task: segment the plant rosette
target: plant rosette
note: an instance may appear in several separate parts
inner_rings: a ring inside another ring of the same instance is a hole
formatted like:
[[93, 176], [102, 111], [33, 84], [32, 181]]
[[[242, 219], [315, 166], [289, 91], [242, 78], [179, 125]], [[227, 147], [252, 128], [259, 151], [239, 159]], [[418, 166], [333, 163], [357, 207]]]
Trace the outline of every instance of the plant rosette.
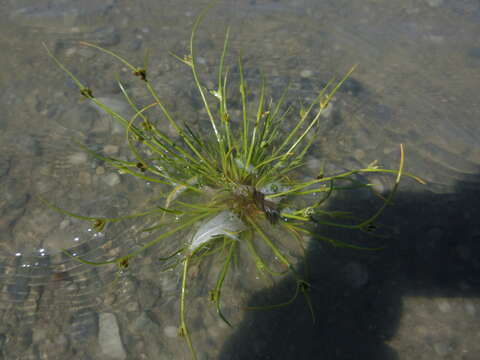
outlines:
[[[181, 287], [179, 299], [179, 334], [185, 338], [193, 358], [197, 357], [186, 321], [187, 282], [191, 266], [210, 258], [218, 264], [219, 271], [210, 298], [222, 320], [232, 326], [221, 310], [222, 288], [228, 273], [240, 252], [251, 257], [259, 274], [270, 276], [292, 275], [296, 280], [297, 286], [293, 297], [285, 303], [251, 309], [277, 308], [292, 303], [300, 292], [304, 294], [313, 316], [313, 307], [308, 298], [309, 283], [297, 270], [280, 244], [279, 236], [294, 242], [304, 251], [305, 240], [311, 233], [313, 224], [369, 231], [382, 212], [391, 202], [403, 175], [424, 184], [422, 179], [404, 171], [404, 146], [400, 144], [400, 159], [398, 169], [384, 169], [373, 163], [366, 167], [331, 175], [321, 173], [309, 180], [296, 180], [296, 174], [317, 137], [321, 116], [340, 87], [354, 71], [354, 66], [339, 80], [332, 79], [307, 107], [301, 104], [299, 113], [294, 113], [292, 107], [285, 107], [286, 89], [278, 100], [269, 99], [263, 78], [256, 100], [251, 101], [248, 95], [242, 60], [238, 59], [238, 89], [234, 91], [230, 79], [232, 72], [225, 63], [229, 34], [227, 30], [219, 61], [216, 88], [207, 92], [198, 70], [195, 40], [198, 28], [208, 11], [207, 7], [197, 18], [193, 26], [188, 54], [183, 57], [171, 54], [190, 69], [211, 129], [209, 137], [180, 121], [170, 112], [150, 81], [146, 68], [135, 66], [118, 54], [94, 44], [82, 42], [82, 45], [94, 48], [126, 66], [150, 94], [151, 104], [139, 107], [120, 79], [117, 84], [135, 114], [130, 118], [126, 118], [105, 104], [45, 47], [49, 55], [79, 88], [80, 94], [108, 114], [124, 128], [127, 143], [131, 152], [131, 160], [122, 160], [99, 153], [79, 144], [88, 153], [124, 174], [129, 175], [169, 189], [159, 205], [141, 212], [117, 218], [90, 217], [72, 213], [42, 199], [50, 207], [63, 214], [91, 222], [95, 231], [102, 231], [107, 224], [128, 219], [143, 220], [154, 217], [142, 231], [152, 234], [152, 239], [134, 250], [124, 249], [124, 254], [114, 259], [92, 260], [78, 256], [72, 250], [64, 249], [64, 254], [88, 266], [116, 265], [122, 272], [129, 266], [133, 258], [148, 249], [155, 247], [166, 265], [163, 269], [181, 268]], [[356, 174], [380, 173], [393, 175], [396, 181], [388, 196], [382, 197], [383, 203], [369, 218], [354, 223], [337, 221], [345, 213], [325, 210], [325, 201], [336, 192], [371, 186], [355, 179]], [[358, 247], [316, 234], [315, 238], [341, 246]], [[268, 250], [277, 263], [274, 267], [265, 257], [260, 248]], [[178, 137], [174, 141], [164, 130], [166, 124], [174, 129]], [[294, 126], [285, 133], [281, 126], [295, 118]], [[176, 248], [173, 252], [165, 254], [161, 246], [169, 242], [168, 249]], [[239, 102], [240, 111], [232, 111]], [[177, 235], [186, 233], [190, 235], [185, 238]], [[239, 113], [239, 119], [232, 118]]]

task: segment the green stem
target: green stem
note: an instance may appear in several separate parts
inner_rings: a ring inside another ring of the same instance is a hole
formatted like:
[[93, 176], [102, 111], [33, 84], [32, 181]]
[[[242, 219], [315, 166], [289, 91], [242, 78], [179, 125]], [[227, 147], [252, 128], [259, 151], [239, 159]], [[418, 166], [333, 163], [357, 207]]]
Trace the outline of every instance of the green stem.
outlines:
[[212, 296], [214, 302], [215, 302], [217, 313], [224, 322], [231, 327], [232, 327], [231, 323], [226, 319], [221, 310], [220, 305], [221, 291], [224, 281], [229, 269], [232, 257], [234, 253], [237, 242], [236, 240], [231, 240], [231, 244], [226, 258], [223, 265], [214, 289]]
[[194, 360], [198, 359], [195, 351], [185, 319], [185, 301], [187, 289], [186, 288], [186, 283], [188, 271], [190, 256], [187, 256], [184, 261], [184, 264], [182, 278], [182, 283], [180, 303], [180, 335], [184, 337], [192, 354]]

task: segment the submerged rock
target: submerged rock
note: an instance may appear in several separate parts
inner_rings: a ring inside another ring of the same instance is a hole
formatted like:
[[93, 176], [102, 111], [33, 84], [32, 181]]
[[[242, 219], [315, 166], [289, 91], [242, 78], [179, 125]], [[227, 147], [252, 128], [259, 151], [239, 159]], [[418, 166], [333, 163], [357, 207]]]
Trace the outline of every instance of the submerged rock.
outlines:
[[120, 184], [121, 181], [119, 175], [118, 175], [115, 173], [110, 173], [106, 175], [101, 179], [105, 182], [104, 183], [110, 186], [115, 186], [119, 184]]
[[99, 334], [98, 341], [104, 355], [105, 355], [105, 359], [110, 359], [121, 360], [126, 359], [126, 353], [123, 346], [120, 336], [118, 324], [115, 315], [111, 313], [101, 313], [99, 316]]

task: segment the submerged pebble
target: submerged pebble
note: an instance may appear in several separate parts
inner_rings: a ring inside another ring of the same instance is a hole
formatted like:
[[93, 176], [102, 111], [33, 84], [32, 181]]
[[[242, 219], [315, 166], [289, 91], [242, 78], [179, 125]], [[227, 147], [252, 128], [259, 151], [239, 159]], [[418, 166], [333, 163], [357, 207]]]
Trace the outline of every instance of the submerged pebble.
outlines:
[[468, 314], [466, 315], [472, 316], [472, 317], [476, 315], [476, 308], [475, 303], [471, 302], [473, 301], [468, 300], [464, 305], [465, 311]]
[[163, 331], [166, 336], [171, 338], [179, 336], [178, 335], [178, 328], [175, 326], [167, 326], [165, 327], [164, 327]]
[[376, 192], [380, 194], [384, 194], [386, 191], [385, 185], [382, 182], [379, 178], [374, 178], [370, 180], [371, 188]]
[[[123, 98], [119, 97], [111, 96], [113, 97], [97, 97], [96, 99], [106, 107], [110, 109], [113, 112], [125, 118], [129, 119], [131, 115], [131, 110], [127, 102]], [[94, 130], [99, 132], [104, 131], [110, 131], [115, 134], [115, 133], [119, 133], [123, 134], [125, 130], [123, 126], [113, 119], [111, 114], [107, 112], [96, 104], [91, 103], [90, 105], [103, 117], [105, 117], [111, 121], [107, 125], [105, 121], [101, 121], [95, 125]]]
[[123, 346], [120, 335], [119, 331], [119, 327], [115, 315], [111, 313], [101, 313], [99, 316], [99, 332], [98, 341], [104, 355], [105, 355], [105, 359], [110, 359], [121, 360], [126, 359], [126, 353]]
[[106, 184], [110, 186], [114, 186], [119, 184], [120, 183], [120, 179], [119, 175], [114, 173], [110, 173], [102, 177], [102, 179], [104, 182]]
[[117, 154], [119, 150], [119, 146], [115, 145], [105, 145], [103, 149], [104, 153], [107, 155], [112, 155]]
[[305, 69], [300, 72], [300, 76], [303, 78], [308, 78], [312, 77], [313, 73], [313, 71], [309, 69]]
[[87, 154], [84, 152], [78, 152], [73, 154], [72, 154], [67, 157], [67, 161], [72, 165], [77, 166], [83, 164], [87, 162], [88, 158]]
[[95, 174], [97, 175], [101, 175], [105, 174], [105, 168], [101, 166], [98, 166], [95, 170]]
[[79, 184], [84, 185], [90, 185], [91, 183], [91, 177], [90, 173], [83, 171], [78, 174], [78, 180]]
[[442, 313], [446, 313], [451, 311], [451, 306], [450, 302], [446, 299], [439, 299], [437, 303], [438, 308]]
[[327, 118], [330, 117], [333, 111], [334, 105], [333, 107], [333, 103], [330, 102], [323, 110], [321, 114], [321, 115], [323, 118]]

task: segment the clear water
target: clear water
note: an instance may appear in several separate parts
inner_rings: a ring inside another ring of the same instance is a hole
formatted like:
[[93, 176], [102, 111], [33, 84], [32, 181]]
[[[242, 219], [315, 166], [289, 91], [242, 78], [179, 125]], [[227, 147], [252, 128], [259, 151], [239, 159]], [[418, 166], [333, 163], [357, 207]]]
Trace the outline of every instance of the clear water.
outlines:
[[[323, 122], [324, 131], [308, 161], [313, 172], [320, 158], [326, 160], [328, 169], [360, 167], [377, 158], [386, 167], [396, 167], [399, 142], [406, 145], [406, 168], [429, 181], [426, 187], [404, 181], [394, 206], [381, 220], [394, 228], [395, 235], [385, 250], [370, 252], [349, 251], [313, 244], [306, 250], [317, 322], [313, 325], [306, 304], [300, 299], [288, 308], [263, 312], [244, 312], [243, 305], [264, 302], [278, 303], [289, 297], [292, 286], [289, 278], [267, 287], [248, 266], [233, 275], [224, 293], [226, 313], [236, 327], [226, 329], [207, 300], [209, 268], [198, 269], [191, 288], [189, 314], [193, 337], [201, 359], [475, 359], [480, 350], [477, 339], [480, 332], [479, 272], [480, 210], [477, 172], [480, 161], [479, 131], [480, 5], [476, 0], [375, 1], [344, 1], [224, 0], [211, 11], [199, 34], [198, 47], [206, 81], [215, 81], [213, 70], [227, 25], [231, 25], [233, 50], [242, 50], [250, 83], [258, 81], [259, 69], [265, 73], [274, 95], [290, 82], [294, 97], [312, 97], [331, 76], [343, 74], [352, 64], [359, 64], [352, 78], [335, 99], [332, 114]], [[126, 70], [77, 43], [84, 39], [112, 49], [141, 64], [148, 48], [150, 73], [166, 102], [189, 122], [201, 121], [196, 94], [185, 68], [168, 55], [168, 51], [184, 54], [194, 17], [208, 3], [204, 1], [70, 1], [4, 1], [0, 3], [0, 86], [0, 326], [0, 359], [188, 359], [190, 355], [182, 339], [176, 337], [178, 284], [177, 272], [159, 273], [154, 253], [139, 259], [116, 283], [111, 269], [86, 267], [62, 256], [57, 249], [74, 246], [83, 254], [117, 255], [119, 248], [135, 246], [136, 239], [129, 236], [135, 224], [123, 224], [96, 235], [87, 224], [61, 216], [45, 207], [36, 197], [41, 194], [62, 207], [84, 214], [114, 216], [129, 208], [141, 207], [159, 191], [153, 187], [116, 174], [87, 157], [71, 142], [72, 138], [121, 157], [128, 153], [122, 133], [103, 115], [82, 100], [73, 86], [46, 55], [42, 41], [104, 100], [121, 111], [128, 111], [115, 84], [115, 76]], [[337, 199], [336, 208], [353, 207], [366, 214], [372, 212], [361, 198]], [[335, 233], [336, 237], [369, 242], [369, 237], [353, 234]], [[392, 185], [379, 177], [380, 186]]]

